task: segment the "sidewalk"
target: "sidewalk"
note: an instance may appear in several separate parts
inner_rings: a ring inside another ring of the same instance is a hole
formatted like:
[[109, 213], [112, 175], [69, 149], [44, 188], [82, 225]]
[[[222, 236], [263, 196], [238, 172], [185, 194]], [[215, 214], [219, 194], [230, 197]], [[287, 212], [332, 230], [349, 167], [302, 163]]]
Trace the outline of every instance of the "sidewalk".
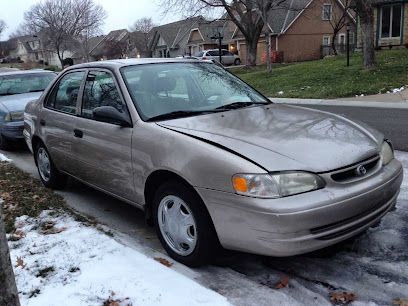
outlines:
[[408, 109], [408, 89], [404, 89], [404, 90], [394, 93], [381, 94], [368, 96], [362, 96], [346, 98], [334, 99], [310, 99], [288, 98], [282, 98], [276, 97], [270, 99], [276, 103], [289, 104], [312, 105], [320, 105], [343, 106], [370, 107], [385, 108], [393, 108]]

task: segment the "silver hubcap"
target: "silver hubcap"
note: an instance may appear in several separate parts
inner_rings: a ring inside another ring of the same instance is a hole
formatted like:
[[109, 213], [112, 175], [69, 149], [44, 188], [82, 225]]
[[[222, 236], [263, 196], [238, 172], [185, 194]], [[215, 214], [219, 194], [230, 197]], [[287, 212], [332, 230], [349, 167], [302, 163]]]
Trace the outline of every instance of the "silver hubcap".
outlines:
[[192, 212], [184, 201], [180, 197], [170, 195], [163, 198], [160, 203], [158, 209], [158, 222], [161, 233], [168, 246], [179, 255], [186, 256], [192, 253], [195, 248], [197, 240], [197, 230], [195, 221]]
[[48, 182], [50, 178], [50, 162], [49, 157], [45, 149], [41, 147], [41, 148], [38, 149], [37, 157], [37, 161], [39, 172], [40, 175], [43, 180]]

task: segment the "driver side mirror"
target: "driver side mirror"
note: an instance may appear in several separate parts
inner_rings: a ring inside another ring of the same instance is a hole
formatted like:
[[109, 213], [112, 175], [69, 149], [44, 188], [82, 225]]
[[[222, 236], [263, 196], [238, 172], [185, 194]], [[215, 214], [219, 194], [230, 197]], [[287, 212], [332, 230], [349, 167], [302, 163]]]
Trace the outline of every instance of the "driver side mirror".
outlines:
[[98, 121], [119, 125], [123, 127], [131, 127], [132, 125], [131, 121], [128, 115], [124, 113], [119, 112], [117, 109], [111, 106], [102, 106], [100, 107], [96, 107], [93, 111], [93, 118]]

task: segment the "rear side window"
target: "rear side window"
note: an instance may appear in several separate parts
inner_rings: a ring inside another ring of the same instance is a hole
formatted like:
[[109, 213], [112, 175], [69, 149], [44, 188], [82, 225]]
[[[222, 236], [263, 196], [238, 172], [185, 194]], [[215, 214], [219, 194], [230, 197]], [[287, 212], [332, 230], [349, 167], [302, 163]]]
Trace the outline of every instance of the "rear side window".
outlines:
[[79, 72], [75, 72], [69, 73], [62, 77], [58, 84], [48, 98], [45, 106], [66, 113], [75, 114], [77, 101], [78, 96], [80, 88], [85, 72], [81, 71]]
[[[101, 71], [91, 71], [88, 75], [86, 81], [84, 91], [82, 107], [82, 111], [81, 115], [86, 118], [93, 119], [93, 110], [98, 107], [103, 106], [110, 106], [116, 108], [120, 112], [127, 112], [126, 108], [123, 103], [113, 78], [111, 74], [107, 72]], [[134, 75], [134, 79], [133, 81], [137, 82], [138, 75]]]

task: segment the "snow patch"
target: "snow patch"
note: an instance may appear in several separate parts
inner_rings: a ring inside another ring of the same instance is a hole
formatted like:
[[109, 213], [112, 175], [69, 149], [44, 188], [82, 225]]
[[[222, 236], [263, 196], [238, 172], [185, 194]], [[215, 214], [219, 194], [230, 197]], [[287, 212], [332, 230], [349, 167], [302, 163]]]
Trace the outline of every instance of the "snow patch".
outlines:
[[406, 88], [403, 86], [399, 88], [394, 88], [392, 91], [392, 93], [398, 93], [404, 90]]
[[280, 91], [276, 94], [281, 95], [285, 94], [284, 93], [284, 91]]
[[[16, 227], [25, 233], [25, 237], [18, 241], [10, 242], [11, 259], [15, 266], [18, 257], [24, 261], [24, 267], [19, 266], [14, 268], [22, 305], [28, 306], [65, 305], [101, 305], [109, 298], [120, 301], [119, 305], [229, 305], [226, 298], [213, 291], [203, 287], [194, 281], [161, 264], [133, 249], [124, 246], [92, 227], [83, 225], [67, 215], [55, 216], [49, 212], [43, 212], [39, 218], [35, 219], [26, 216], [16, 219]], [[55, 222], [54, 228], [65, 229], [58, 234], [44, 235], [41, 231], [41, 224], [48, 221]]]
[[0, 162], [11, 162], [12, 160], [8, 158], [8, 157], [1, 153], [0, 154]]

